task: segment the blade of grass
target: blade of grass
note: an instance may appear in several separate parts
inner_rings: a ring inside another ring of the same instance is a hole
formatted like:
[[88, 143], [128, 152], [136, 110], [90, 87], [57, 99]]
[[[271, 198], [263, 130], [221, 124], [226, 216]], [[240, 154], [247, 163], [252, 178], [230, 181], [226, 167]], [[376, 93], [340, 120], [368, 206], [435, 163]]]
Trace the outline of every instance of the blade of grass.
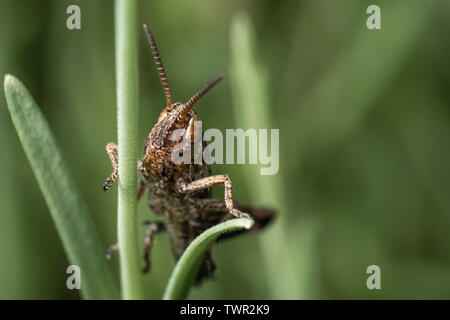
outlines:
[[66, 252], [71, 263], [80, 267], [81, 273], [81, 295], [87, 299], [117, 299], [119, 291], [109, 266], [105, 258], [105, 253], [98, 234], [88, 213], [86, 206], [74, 185], [72, 177], [63, 160], [55, 140], [46, 120], [33, 99], [22, 83], [12, 76], [6, 75], [4, 83], [4, 88], [8, 107], [12, 120], [24, 149], [48, 206]]
[[138, 69], [137, 14], [138, 4], [136, 0], [115, 0], [116, 46], [117, 107], [118, 126], [119, 168], [118, 195], [118, 239], [120, 250], [121, 280], [122, 295], [123, 299], [143, 299], [142, 274], [140, 269], [137, 236], [137, 203], [136, 199], [137, 189], [137, 172], [136, 168], [138, 152]]
[[232, 219], [212, 227], [205, 231], [195, 239], [191, 243], [185, 251], [177, 263], [173, 272], [170, 278], [164, 294], [163, 299], [168, 300], [174, 300], [185, 299], [194, 280], [199, 267], [206, 252], [213, 242], [215, 240], [223, 233], [240, 229], [249, 229], [253, 225], [254, 221], [246, 218], [241, 218], [237, 219]]
[[[297, 299], [310, 297], [305, 293], [305, 288], [300, 288], [300, 283], [305, 283], [304, 278], [306, 274], [299, 274], [307, 268], [296, 269], [293, 262], [292, 252], [296, 252], [293, 248], [293, 239], [289, 238], [286, 217], [287, 211], [283, 195], [286, 194], [280, 173], [264, 176], [260, 174], [261, 165], [256, 166], [242, 166], [252, 202], [259, 205], [268, 205], [276, 207], [279, 218], [276, 224], [260, 236], [261, 245], [265, 260], [265, 269], [273, 297], [279, 299]], [[261, 128], [268, 129], [272, 127], [270, 120], [268, 77], [265, 69], [255, 61], [254, 54], [255, 50], [253, 30], [249, 18], [243, 14], [239, 14], [232, 20], [231, 37], [231, 69], [230, 67], [233, 108], [235, 122], [239, 128], [247, 129], [252, 128], [256, 129]], [[305, 254], [301, 256], [306, 260], [310, 260]], [[305, 229], [301, 234], [306, 234]], [[270, 155], [274, 157], [279, 155]]]

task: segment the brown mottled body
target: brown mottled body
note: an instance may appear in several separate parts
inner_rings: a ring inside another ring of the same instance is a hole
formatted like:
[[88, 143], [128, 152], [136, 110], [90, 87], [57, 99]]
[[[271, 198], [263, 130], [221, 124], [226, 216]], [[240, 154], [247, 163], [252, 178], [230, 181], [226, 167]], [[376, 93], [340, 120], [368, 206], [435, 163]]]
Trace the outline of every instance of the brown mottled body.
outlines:
[[[265, 209], [249, 209], [245, 214], [232, 199], [232, 184], [230, 178], [225, 174], [211, 176], [210, 166], [204, 163], [198, 164], [192, 164], [180, 163], [173, 161], [172, 153], [176, 151], [181, 155], [189, 149], [194, 160], [194, 141], [201, 136], [201, 132], [195, 132], [196, 128], [193, 123], [200, 120], [192, 108], [204, 94], [222, 79], [222, 75], [213, 80], [198, 92], [186, 103], [172, 103], [170, 91], [165, 73], [156, 45], [148, 28], [144, 25], [145, 29], [160, 77], [165, 91], [166, 101], [166, 107], [161, 113], [156, 124], [151, 131], [145, 143], [143, 158], [138, 164], [138, 168], [142, 175], [138, 189], [138, 200], [146, 187], [148, 190], [149, 206], [154, 213], [163, 217], [164, 223], [146, 222], [147, 228], [144, 256], [146, 262], [145, 271], [150, 268], [149, 256], [154, 234], [166, 230], [170, 236], [174, 256], [177, 261], [191, 241], [208, 228], [226, 219], [234, 217], [246, 217], [250, 216], [255, 220], [254, 229], [264, 226], [273, 217], [273, 211]], [[113, 166], [113, 174], [104, 182], [104, 191], [108, 190], [116, 179], [118, 175], [118, 149], [116, 144], [109, 142], [106, 148]], [[209, 251], [197, 275], [197, 281], [211, 275], [216, 267]], [[224, 199], [211, 199], [210, 187], [224, 185]], [[177, 139], [174, 134], [176, 129], [184, 129], [183, 134]], [[111, 247], [108, 256], [110, 256], [112, 250], [118, 250], [118, 245]], [[187, 144], [191, 144], [191, 148], [185, 148]]]

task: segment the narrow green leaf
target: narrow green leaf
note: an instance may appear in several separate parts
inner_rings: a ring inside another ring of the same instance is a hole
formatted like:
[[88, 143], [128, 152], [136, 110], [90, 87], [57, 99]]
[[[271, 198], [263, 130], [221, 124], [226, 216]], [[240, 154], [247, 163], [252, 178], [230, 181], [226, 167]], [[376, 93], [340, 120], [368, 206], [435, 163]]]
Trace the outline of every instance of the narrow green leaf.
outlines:
[[[4, 83], [4, 88], [8, 107], [14, 125], [47, 204], [71, 264], [79, 266], [81, 271], [81, 295], [87, 299], [118, 299], [118, 288], [105, 258], [105, 252], [99, 236], [89, 215], [86, 206], [76, 188], [69, 171], [64, 162], [48, 124], [32, 97], [22, 83], [12, 76], [6, 75]], [[66, 269], [60, 272], [65, 273]]]
[[163, 299], [168, 300], [185, 299], [194, 280], [205, 254], [207, 250], [217, 238], [217, 237], [226, 232], [241, 229], [249, 229], [253, 225], [254, 221], [246, 218], [240, 218], [238, 219], [232, 219], [212, 227], [205, 231], [194, 240], [188, 247], [179, 260], [170, 278], [164, 294]]
[[[260, 171], [261, 165], [253, 166], [242, 166], [242, 173], [245, 178], [251, 199], [253, 204], [272, 206], [277, 209], [277, 213], [279, 218], [273, 226], [259, 237], [265, 262], [263, 266], [270, 289], [271, 298], [280, 299], [296, 299], [305, 298], [299, 283], [299, 279], [302, 275], [293, 263], [293, 256], [285, 252], [294, 252], [292, 241], [289, 241], [288, 230], [289, 223], [286, 219], [288, 212], [285, 206], [286, 201], [283, 197], [286, 193], [280, 172], [273, 175], [262, 175]], [[245, 130], [250, 128], [259, 129], [273, 129], [270, 100], [267, 71], [264, 65], [256, 60], [257, 51], [253, 26], [249, 17], [244, 12], [236, 15], [232, 18], [230, 37], [231, 59], [230, 68], [233, 109], [236, 126]], [[292, 249], [280, 251], [282, 247]], [[279, 156], [271, 153], [272, 157]], [[279, 276], [273, 277], [273, 273]]]

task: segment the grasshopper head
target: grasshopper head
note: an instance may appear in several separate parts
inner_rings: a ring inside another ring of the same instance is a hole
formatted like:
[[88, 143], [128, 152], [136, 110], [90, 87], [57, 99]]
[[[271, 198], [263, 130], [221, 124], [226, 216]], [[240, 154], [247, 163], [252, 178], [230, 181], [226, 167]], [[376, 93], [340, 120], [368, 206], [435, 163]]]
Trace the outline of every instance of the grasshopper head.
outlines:
[[[158, 121], [151, 131], [145, 144], [143, 160], [145, 166], [150, 169], [159, 173], [165, 170], [163, 168], [171, 168], [175, 166], [171, 158], [172, 151], [184, 137], [179, 136], [180, 131], [175, 132], [176, 129], [188, 129], [190, 120], [194, 118], [198, 119], [193, 109], [194, 106], [202, 96], [224, 78], [221, 75], [209, 82], [185, 103], [176, 102], [172, 103], [171, 95], [165, 71], [154, 39], [148, 27], [144, 24], [144, 28], [165, 93], [166, 102], [166, 106], [159, 116]], [[176, 133], [177, 137], [173, 137]]]
[[210, 82], [201, 89], [186, 103], [182, 103], [178, 102], [166, 107], [161, 113], [156, 124], [151, 131], [146, 141], [143, 160], [145, 166], [157, 172], [161, 172], [166, 168], [173, 168], [177, 166], [172, 160], [172, 153], [174, 148], [178, 146], [182, 141], [186, 141], [186, 138], [192, 139], [194, 127], [192, 122], [200, 120], [193, 110], [194, 106], [202, 96], [224, 77], [220, 76]]

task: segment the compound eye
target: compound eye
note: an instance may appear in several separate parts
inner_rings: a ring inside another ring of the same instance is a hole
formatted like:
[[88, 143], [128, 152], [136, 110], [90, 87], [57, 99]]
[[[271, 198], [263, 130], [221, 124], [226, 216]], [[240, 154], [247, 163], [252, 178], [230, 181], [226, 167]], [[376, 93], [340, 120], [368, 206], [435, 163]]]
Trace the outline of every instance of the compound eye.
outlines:
[[174, 103], [169, 107], [166, 109], [168, 111], [170, 111], [168, 112], [175, 110], [173, 109], [177, 109], [175, 108], [181, 104], [179, 102], [175, 102], [177, 103]]

